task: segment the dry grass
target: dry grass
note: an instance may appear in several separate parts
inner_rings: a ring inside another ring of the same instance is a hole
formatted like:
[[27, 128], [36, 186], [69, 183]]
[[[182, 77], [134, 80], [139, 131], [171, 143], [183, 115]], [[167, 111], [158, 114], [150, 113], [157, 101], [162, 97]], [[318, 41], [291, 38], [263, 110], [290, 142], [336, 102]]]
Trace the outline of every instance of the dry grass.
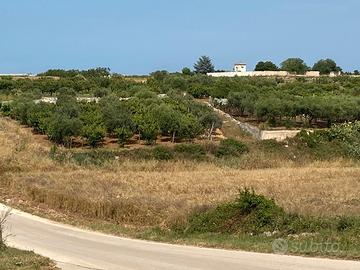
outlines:
[[266, 156], [251, 157], [257, 162], [276, 162], [279, 167], [270, 169], [245, 170], [232, 167], [221, 166], [211, 163], [145, 161], [141, 162], [127, 161], [119, 163], [115, 161], [103, 167], [80, 167], [72, 164], [60, 165], [48, 158], [50, 145], [34, 141], [30, 131], [20, 127], [11, 120], [0, 118], [0, 198], [4, 200], [20, 199], [25, 202], [86, 217], [103, 219], [122, 224], [141, 226], [160, 225], [164, 227], [177, 222], [183, 222], [188, 214], [195, 208], [218, 203], [234, 197], [241, 186], [253, 187], [256, 191], [273, 198], [288, 211], [313, 215], [352, 215], [360, 213], [360, 168], [346, 161], [328, 162], [320, 162], [301, 167], [285, 161], [281, 166], [280, 160], [268, 161]]

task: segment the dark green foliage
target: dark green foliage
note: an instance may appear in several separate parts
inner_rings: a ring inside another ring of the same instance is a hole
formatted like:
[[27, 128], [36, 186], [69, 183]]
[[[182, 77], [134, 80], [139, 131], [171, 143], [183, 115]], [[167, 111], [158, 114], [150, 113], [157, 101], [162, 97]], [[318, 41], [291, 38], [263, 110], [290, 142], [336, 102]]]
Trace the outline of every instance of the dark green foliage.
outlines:
[[240, 190], [238, 197], [234, 201], [217, 206], [204, 212], [196, 213], [190, 219], [187, 232], [199, 232], [203, 233], [207, 232], [228, 233], [260, 233], [266, 231], [272, 231], [280, 229], [286, 221], [286, 216], [285, 211], [272, 200], [266, 198], [262, 195], [258, 195], [253, 191], [248, 189]]
[[192, 75], [192, 71], [189, 69], [191, 68], [185, 67], [182, 69], [182, 74], [187, 75]]
[[2, 114], [6, 116], [10, 116], [11, 111], [11, 107], [10, 103], [4, 102], [0, 104], [2, 105], [1, 106], [0, 110]]
[[323, 142], [324, 140], [324, 132], [319, 131], [311, 132], [304, 130], [302, 130], [297, 136], [298, 139], [308, 147], [311, 148], [315, 148], [319, 146], [319, 144]]
[[322, 59], [313, 65], [313, 70], [318, 71], [319, 71], [321, 75], [324, 75], [329, 74], [332, 72], [339, 72], [343, 70], [339, 67], [337, 65], [335, 61], [331, 59]]
[[85, 71], [75, 70], [69, 70], [55, 69], [51, 69], [43, 73], [40, 73], [39, 76], [45, 76], [61, 77], [66, 78], [73, 77], [81, 75], [85, 77], [90, 77], [94, 78], [99, 77], [105, 77], [110, 76], [110, 70], [111, 69], [107, 68], [98, 67], [98, 68], [86, 70]]
[[281, 70], [287, 71], [291, 73], [300, 74], [305, 74], [309, 69], [309, 68], [303, 60], [299, 58], [290, 58], [281, 63]]
[[155, 159], [160, 160], [169, 160], [173, 158], [174, 157], [173, 153], [170, 149], [163, 146], [158, 146], [153, 149], [153, 154], [155, 158]]
[[194, 68], [195, 72], [199, 74], [206, 74], [212, 72], [216, 71], [215, 70], [211, 60], [210, 57], [206, 56], [201, 56], [197, 62], [195, 63]]
[[65, 146], [72, 147], [73, 138], [81, 134], [82, 123], [79, 118], [70, 118], [59, 113], [55, 113], [49, 120], [47, 131], [48, 137], [53, 141], [57, 143], [67, 145]]
[[97, 97], [101, 98], [107, 96], [109, 94], [109, 90], [106, 88], [97, 88], [96, 90], [95, 88], [94, 95], [96, 97]]
[[[241, 80], [238, 78], [228, 85], [230, 90], [224, 89], [221, 93], [226, 96], [229, 90], [227, 105], [215, 104], [231, 114], [237, 116], [256, 118], [258, 121], [265, 122], [270, 126], [299, 127], [329, 127], [335, 123], [342, 123], [346, 121], [353, 121], [358, 119], [360, 115], [360, 99], [359, 94], [355, 91], [357, 83], [347, 84], [347, 90], [341, 78], [336, 79], [336, 83], [332, 83], [326, 79], [322, 78], [315, 82], [295, 82], [275, 85], [269, 80], [262, 81], [261, 79], [257, 79], [258, 86], [255, 88], [255, 80], [251, 84], [245, 80]], [[348, 77], [346, 81], [352, 81]]]
[[200, 160], [205, 159], [206, 155], [206, 153], [205, 149], [203, 145], [195, 144], [178, 144], [180, 145], [175, 145], [174, 150], [177, 155], [178, 156], [182, 159], [184, 158], [192, 160], [193, 159]]
[[110, 162], [119, 161], [117, 162], [122, 162], [129, 159], [136, 160], [147, 160], [154, 159], [153, 153], [152, 149], [145, 148], [143, 149], [134, 149], [130, 151], [123, 150], [119, 151], [112, 151], [105, 149], [98, 148], [93, 150], [80, 152], [78, 150], [74, 151], [70, 149], [65, 151], [56, 151], [51, 157], [56, 161], [60, 163], [68, 163], [68, 162], [83, 166], [91, 165], [102, 166]]
[[150, 108], [146, 109], [148, 110], [142, 112], [141, 114], [137, 113], [134, 118], [138, 131], [140, 134], [141, 139], [145, 140], [147, 144], [154, 144], [156, 141], [157, 137], [159, 134], [160, 127], [158, 122], [156, 118], [156, 116]]
[[85, 124], [82, 128], [81, 134], [86, 139], [90, 146], [95, 147], [104, 140], [105, 134], [106, 136], [106, 131], [105, 127], [101, 124]]
[[107, 132], [111, 134], [114, 133], [117, 128], [125, 128], [130, 130], [134, 130], [135, 125], [132, 118], [129, 108], [115, 96], [109, 96], [102, 99], [100, 104], [102, 116], [102, 120], [107, 130]]
[[238, 141], [234, 139], [226, 139], [222, 141], [221, 141], [215, 155], [218, 157], [237, 157], [249, 151], [247, 145], [242, 142]]
[[133, 134], [132, 130], [128, 127], [119, 127], [114, 130], [116, 135], [118, 139], [118, 142], [121, 147], [124, 147], [125, 145], [133, 135]]
[[199, 120], [201, 125], [208, 131], [208, 135], [209, 139], [212, 139], [212, 133], [217, 129], [222, 127], [222, 121], [218, 115], [216, 113], [212, 112], [209, 112], [201, 116]]
[[215, 233], [239, 235], [244, 234], [253, 234], [257, 235], [276, 232], [276, 237], [286, 237], [290, 234], [329, 232], [344, 232], [358, 235], [360, 222], [358, 217], [338, 217], [320, 218], [286, 213], [283, 208], [277, 205], [274, 200], [266, 198], [265, 196], [257, 194], [252, 190], [245, 188], [240, 191], [238, 196], [233, 201], [209, 208], [195, 211], [190, 218], [186, 227], [183, 232], [187, 234], [196, 233]]
[[271, 61], [267, 61], [265, 62], [261, 61], [258, 63], [257, 64], [255, 68], [255, 71], [278, 71], [279, 68], [272, 62]]
[[360, 158], [360, 124], [357, 120], [357, 122], [334, 125], [329, 129], [325, 130], [311, 132], [305, 131], [301, 131], [297, 136], [294, 141], [297, 145], [298, 149], [302, 148], [315, 155], [316, 159], [327, 159], [340, 156], [345, 156], [353, 158], [358, 159]]
[[35, 131], [40, 133], [45, 135], [48, 128], [48, 121], [49, 119], [52, 115], [54, 111], [54, 107], [52, 105], [44, 103], [41, 103], [37, 105], [33, 105], [28, 108], [27, 125], [33, 127]]
[[102, 142], [106, 134], [106, 128], [103, 122], [103, 119], [100, 110], [97, 106], [90, 104], [84, 104], [82, 107], [80, 120], [81, 119], [83, 125], [82, 127], [81, 134], [87, 141], [90, 146], [95, 147]]

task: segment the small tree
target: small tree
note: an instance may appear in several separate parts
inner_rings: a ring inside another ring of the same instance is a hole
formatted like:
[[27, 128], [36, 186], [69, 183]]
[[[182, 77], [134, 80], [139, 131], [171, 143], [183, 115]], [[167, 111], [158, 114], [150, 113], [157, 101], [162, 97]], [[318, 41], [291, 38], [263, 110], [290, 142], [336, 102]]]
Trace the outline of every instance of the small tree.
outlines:
[[159, 131], [159, 128], [156, 122], [148, 121], [147, 121], [143, 123], [141, 127], [141, 138], [145, 140], [147, 144], [152, 144], [156, 143], [156, 139], [158, 135]]
[[149, 108], [148, 110], [141, 113], [136, 114], [134, 118], [137, 125], [137, 128], [139, 132], [140, 136], [141, 139], [145, 140], [147, 144], [154, 144], [159, 133], [159, 125], [156, 116]]
[[201, 74], [205, 74], [216, 71], [215, 70], [214, 65], [213, 66], [212, 61], [210, 57], [206, 56], [201, 56], [197, 62], [194, 65], [195, 72]]
[[118, 139], [118, 142], [121, 147], [124, 147], [125, 145], [131, 137], [132, 137], [133, 133], [131, 129], [127, 127], [120, 127], [115, 129], [115, 133]]
[[82, 135], [87, 141], [91, 147], [95, 147], [104, 140], [105, 135], [106, 133], [106, 129], [103, 125], [93, 124], [87, 124], [89, 125], [84, 125], [82, 129]]
[[255, 71], [278, 71], [278, 67], [272, 62], [271, 61], [267, 61], [265, 62], [262, 61], [258, 62], [255, 68]]
[[303, 60], [299, 58], [290, 58], [281, 63], [281, 70], [287, 71], [291, 73], [301, 74], [305, 74], [309, 69], [309, 68]]
[[203, 128], [199, 122], [196, 118], [196, 117], [191, 114], [182, 115], [180, 119], [180, 127], [178, 133], [178, 138], [182, 139], [186, 139], [190, 140], [195, 138], [203, 132]]
[[106, 128], [103, 122], [103, 120], [102, 115], [100, 111], [96, 106], [90, 105], [84, 105], [81, 116], [81, 119], [83, 123], [81, 134], [86, 139], [90, 146], [95, 147], [104, 140], [104, 138], [106, 134]]
[[191, 68], [185, 67], [182, 69], [182, 74], [185, 75], [192, 75], [192, 73], [190, 69]]
[[210, 113], [207, 113], [203, 116], [200, 118], [200, 122], [204, 128], [208, 131], [208, 137], [211, 142], [212, 139], [212, 134], [215, 129], [220, 128], [221, 128], [222, 124], [222, 122], [218, 115], [212, 112], [208, 112]]
[[52, 117], [51, 116], [48, 126], [47, 134], [50, 139], [51, 140], [57, 143], [65, 144], [65, 146], [70, 147], [72, 146], [72, 137], [77, 136], [79, 135], [81, 131], [82, 123], [80, 119], [78, 118], [70, 118], [57, 113]]
[[154, 109], [153, 112], [157, 119], [161, 133], [166, 136], [168, 135], [172, 137], [172, 141], [174, 144], [175, 138], [176, 136], [179, 131], [180, 127], [180, 120], [181, 116], [180, 113], [169, 106], [165, 104], [162, 104]]
[[116, 96], [107, 96], [101, 100], [100, 105], [102, 114], [102, 118], [108, 133], [113, 134], [116, 128], [127, 127], [132, 130], [134, 125], [131, 114], [127, 106], [123, 103], [117, 100]]
[[354, 75], [360, 75], [360, 74], [359, 70], [354, 70]]

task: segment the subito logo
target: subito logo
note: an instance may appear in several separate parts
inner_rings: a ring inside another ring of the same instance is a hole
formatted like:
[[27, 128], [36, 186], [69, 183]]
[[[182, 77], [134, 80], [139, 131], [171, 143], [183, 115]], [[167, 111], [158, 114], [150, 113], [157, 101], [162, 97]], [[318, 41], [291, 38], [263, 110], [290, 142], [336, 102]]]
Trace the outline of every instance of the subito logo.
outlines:
[[272, 245], [272, 249], [275, 254], [285, 255], [288, 251], [288, 241], [284, 239], [277, 239], [273, 241]]

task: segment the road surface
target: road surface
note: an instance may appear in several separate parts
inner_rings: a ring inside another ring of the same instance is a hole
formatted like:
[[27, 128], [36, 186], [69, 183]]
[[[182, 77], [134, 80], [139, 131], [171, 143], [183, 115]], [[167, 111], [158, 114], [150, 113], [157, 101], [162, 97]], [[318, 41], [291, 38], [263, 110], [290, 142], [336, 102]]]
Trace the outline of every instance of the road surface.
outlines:
[[[60, 224], [41, 218], [17, 210], [13, 210], [8, 220], [6, 232], [12, 234], [8, 239], [8, 244], [19, 249], [30, 250], [54, 260], [61, 269], [68, 270], [100, 269], [133, 270], [186, 270], [214, 269], [240, 270], [360, 270], [360, 262], [308, 258], [270, 254], [260, 254], [256, 253], [181, 246], [137, 240], [127, 239], [79, 229], [71, 226]], [[4, 212], [8, 208], [0, 203], [0, 212]]]

